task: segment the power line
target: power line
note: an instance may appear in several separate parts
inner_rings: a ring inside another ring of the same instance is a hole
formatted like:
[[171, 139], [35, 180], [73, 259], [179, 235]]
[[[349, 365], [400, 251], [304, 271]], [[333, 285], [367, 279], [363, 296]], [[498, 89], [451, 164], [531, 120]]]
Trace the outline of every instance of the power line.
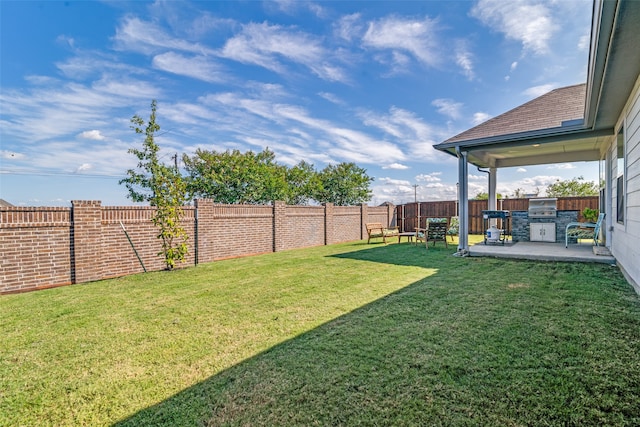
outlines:
[[60, 176], [75, 177], [92, 178], [119, 179], [126, 178], [126, 175], [99, 174], [72, 173], [68, 172], [42, 172], [20, 171], [2, 170], [0, 172], [0, 176], [5, 175], [21, 175], [44, 176]]

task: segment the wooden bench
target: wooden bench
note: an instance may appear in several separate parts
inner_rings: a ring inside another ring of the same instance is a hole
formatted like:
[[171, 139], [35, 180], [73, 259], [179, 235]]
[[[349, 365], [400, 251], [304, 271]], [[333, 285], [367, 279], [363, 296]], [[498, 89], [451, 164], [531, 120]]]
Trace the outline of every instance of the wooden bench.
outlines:
[[398, 237], [399, 231], [397, 227], [386, 227], [381, 224], [383, 223], [367, 223], [365, 225], [368, 236], [368, 244], [372, 238], [382, 238], [384, 243], [386, 244], [386, 237]]

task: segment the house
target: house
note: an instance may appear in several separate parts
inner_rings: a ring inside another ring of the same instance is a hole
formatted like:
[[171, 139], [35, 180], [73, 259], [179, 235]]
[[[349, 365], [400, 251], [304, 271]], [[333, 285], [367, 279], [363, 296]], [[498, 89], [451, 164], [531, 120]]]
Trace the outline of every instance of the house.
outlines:
[[460, 222], [460, 242], [458, 248], [460, 254], [468, 254], [468, 164], [489, 170], [489, 209], [496, 209], [496, 184], [498, 168], [577, 161], [599, 161], [602, 186], [600, 193], [600, 207], [607, 214], [604, 229], [605, 244], [636, 291], [640, 293], [640, 193], [640, 0], [594, 0], [587, 83], [557, 89], [438, 144], [436, 148], [458, 158]]

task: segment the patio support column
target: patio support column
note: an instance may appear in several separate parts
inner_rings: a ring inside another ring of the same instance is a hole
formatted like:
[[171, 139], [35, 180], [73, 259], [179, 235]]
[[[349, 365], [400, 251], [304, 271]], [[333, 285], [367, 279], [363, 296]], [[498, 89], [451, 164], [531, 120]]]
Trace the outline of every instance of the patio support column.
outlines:
[[488, 210], [497, 210], [497, 194], [496, 190], [497, 186], [497, 170], [494, 166], [489, 169], [488, 180]]
[[[497, 210], [497, 194], [496, 190], [497, 184], [497, 169], [494, 167], [490, 167], [488, 174], [488, 210]], [[497, 219], [490, 219], [490, 226], [497, 226]]]
[[460, 150], [459, 145], [456, 149], [458, 160], [459, 206], [459, 235], [458, 254], [464, 256], [468, 254], [469, 247], [468, 242], [469, 219], [468, 206], [468, 173], [467, 152]]

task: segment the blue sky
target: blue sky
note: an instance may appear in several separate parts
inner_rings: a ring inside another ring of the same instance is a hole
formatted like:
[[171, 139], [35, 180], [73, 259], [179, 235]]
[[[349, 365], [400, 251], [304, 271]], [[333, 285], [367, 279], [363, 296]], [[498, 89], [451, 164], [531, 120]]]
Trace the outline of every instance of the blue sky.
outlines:
[[[101, 200], [104, 205], [132, 205], [118, 181], [137, 162], [126, 150], [143, 142], [129, 127], [134, 113], [148, 119], [151, 100], [158, 100], [159, 144], [166, 162], [176, 153], [193, 153], [195, 149], [257, 151], [270, 147], [281, 164], [293, 165], [304, 159], [320, 170], [330, 163], [354, 162], [374, 178], [372, 204], [413, 202], [415, 190], [420, 201], [452, 200], [456, 197], [457, 160], [434, 150], [432, 146], [493, 116], [499, 115], [554, 88], [585, 82], [592, 7], [591, 0], [521, 1], [284, 1], [146, 2], [0, 1], [0, 197], [16, 205], [69, 206], [71, 200]], [[498, 192], [510, 195], [517, 187], [531, 193], [557, 180], [581, 176], [596, 182], [599, 168], [594, 162], [504, 169], [498, 171]], [[486, 175], [470, 167], [470, 196], [486, 190]]]

